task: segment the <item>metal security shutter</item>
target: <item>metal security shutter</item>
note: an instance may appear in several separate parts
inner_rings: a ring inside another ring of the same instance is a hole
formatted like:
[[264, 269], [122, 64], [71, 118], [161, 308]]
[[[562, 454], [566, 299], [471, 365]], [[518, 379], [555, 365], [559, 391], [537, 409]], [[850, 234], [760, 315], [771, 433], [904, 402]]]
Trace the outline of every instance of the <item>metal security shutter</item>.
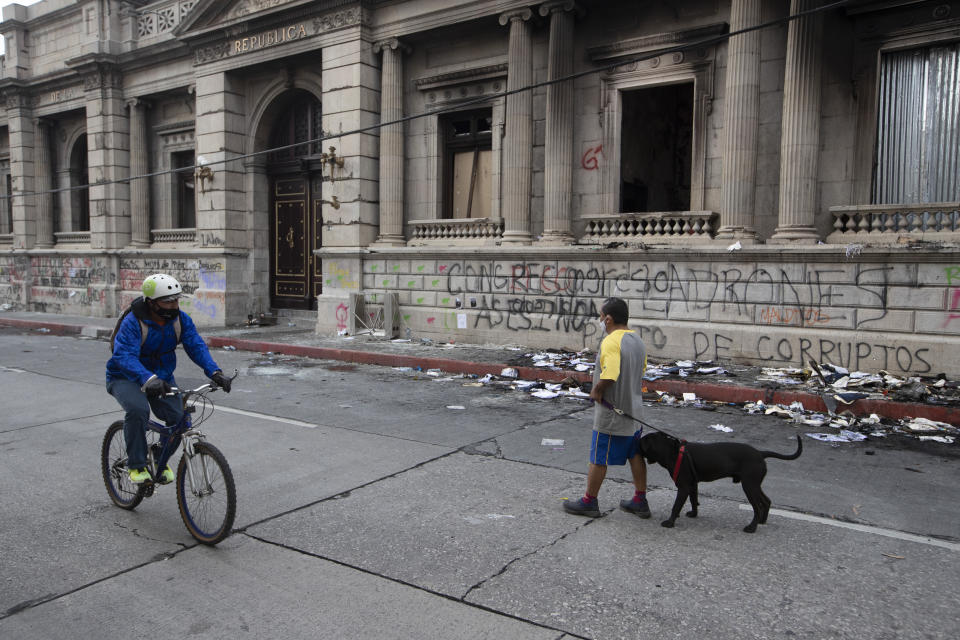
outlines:
[[875, 178], [874, 204], [899, 204], [960, 201], [960, 81], [960, 42], [955, 44], [884, 54], [881, 61], [878, 129], [877, 162]]

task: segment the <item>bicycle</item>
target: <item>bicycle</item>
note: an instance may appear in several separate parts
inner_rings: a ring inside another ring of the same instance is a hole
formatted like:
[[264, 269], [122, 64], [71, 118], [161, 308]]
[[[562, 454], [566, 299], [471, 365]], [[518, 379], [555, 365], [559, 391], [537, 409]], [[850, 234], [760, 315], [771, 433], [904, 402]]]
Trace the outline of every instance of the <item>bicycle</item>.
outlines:
[[[207, 383], [195, 389], [182, 391], [176, 388], [169, 395], [183, 393], [184, 416], [178, 424], [169, 427], [150, 418], [147, 428], [147, 468], [152, 480], [138, 485], [130, 481], [127, 466], [127, 453], [122, 420], [116, 421], [109, 426], [104, 437], [101, 453], [101, 465], [103, 478], [109, 497], [116, 506], [132, 511], [146, 498], [152, 496], [158, 483], [156, 479], [183, 440], [184, 450], [177, 468], [174, 482], [180, 514], [187, 529], [194, 538], [204, 545], [215, 545], [230, 535], [236, 512], [236, 491], [234, 478], [226, 458], [218, 448], [208, 442], [198, 426], [213, 414], [214, 406], [207, 394], [220, 388], [212, 383]], [[193, 420], [199, 406], [199, 418]]]

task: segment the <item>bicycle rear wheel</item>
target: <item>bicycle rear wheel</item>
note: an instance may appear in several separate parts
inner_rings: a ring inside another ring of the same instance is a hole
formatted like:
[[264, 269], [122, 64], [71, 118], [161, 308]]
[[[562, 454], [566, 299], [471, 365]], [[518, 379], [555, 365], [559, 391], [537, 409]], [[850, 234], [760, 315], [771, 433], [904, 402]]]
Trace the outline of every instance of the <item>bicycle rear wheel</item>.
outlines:
[[231, 533], [236, 511], [236, 491], [233, 475], [225, 456], [214, 446], [205, 442], [199, 442], [194, 446], [195, 455], [190, 462], [199, 485], [192, 487], [187, 466], [186, 453], [182, 456], [178, 467], [176, 480], [178, 504], [182, 519], [186, 527], [193, 537], [203, 544], [214, 545], [226, 538]]
[[125, 439], [123, 431], [123, 421], [117, 421], [109, 426], [104, 437], [101, 452], [101, 467], [103, 479], [109, 496], [114, 504], [124, 509], [131, 510], [138, 506], [145, 496], [146, 485], [137, 485], [130, 481], [126, 464], [127, 456]]

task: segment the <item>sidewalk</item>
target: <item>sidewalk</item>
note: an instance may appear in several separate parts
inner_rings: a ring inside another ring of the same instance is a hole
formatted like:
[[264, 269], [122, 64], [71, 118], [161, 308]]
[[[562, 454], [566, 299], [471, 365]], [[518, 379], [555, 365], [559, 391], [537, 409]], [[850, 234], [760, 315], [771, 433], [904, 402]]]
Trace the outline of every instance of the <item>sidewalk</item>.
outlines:
[[[513, 368], [519, 380], [538, 380], [555, 383], [567, 380], [586, 382], [591, 379], [591, 372], [534, 365], [530, 350], [520, 345], [476, 345], [437, 343], [416, 338], [393, 341], [372, 336], [321, 336], [314, 333], [312, 324], [299, 318], [281, 319], [277, 326], [203, 329], [202, 333], [211, 347], [335, 360], [353, 363], [441, 370], [448, 373], [500, 376], [504, 369]], [[697, 401], [743, 404], [762, 402], [758, 409], [779, 405], [789, 406], [799, 401], [807, 411], [829, 412], [824, 396], [833, 397], [833, 391], [822, 393], [765, 379], [760, 368], [725, 364], [726, 374], [720, 376], [690, 375], [685, 378], [667, 374], [644, 385], [652, 401], [668, 394], [679, 401], [686, 394], [695, 394]], [[848, 412], [857, 417], [873, 415], [894, 420], [920, 418], [960, 426], [960, 402], [940, 400], [937, 404], [930, 402], [907, 402], [889, 398], [870, 397], [855, 400], [850, 404], [830, 402], [834, 411], [842, 415]], [[23, 312], [0, 312], [0, 325], [51, 334], [107, 339], [115, 324], [116, 319]]]

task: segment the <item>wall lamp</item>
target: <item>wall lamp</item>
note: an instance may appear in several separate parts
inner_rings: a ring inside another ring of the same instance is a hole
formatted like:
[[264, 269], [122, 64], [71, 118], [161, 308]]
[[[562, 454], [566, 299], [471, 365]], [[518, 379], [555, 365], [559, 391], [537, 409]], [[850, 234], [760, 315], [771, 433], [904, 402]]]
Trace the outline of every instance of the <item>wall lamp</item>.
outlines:
[[320, 158], [322, 163], [330, 165], [330, 176], [333, 180], [333, 171], [334, 167], [343, 168], [344, 164], [344, 158], [336, 155], [336, 147], [331, 146], [328, 153], [323, 153]]
[[197, 165], [195, 171], [195, 177], [199, 183], [200, 189], [201, 192], [205, 193], [206, 183], [208, 180], [212, 182], [214, 175], [213, 171], [210, 166], [206, 166], [206, 159], [202, 156], [197, 157]]

